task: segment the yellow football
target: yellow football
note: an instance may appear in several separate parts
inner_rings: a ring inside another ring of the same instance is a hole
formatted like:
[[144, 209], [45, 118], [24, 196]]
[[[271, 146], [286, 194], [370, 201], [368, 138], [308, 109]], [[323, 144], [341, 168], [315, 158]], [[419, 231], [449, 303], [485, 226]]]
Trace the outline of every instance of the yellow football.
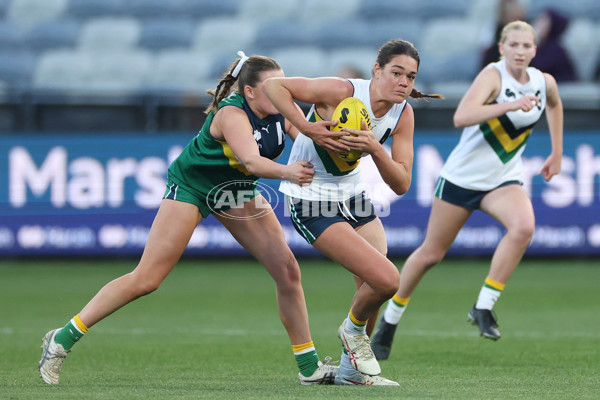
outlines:
[[[367, 109], [363, 102], [357, 98], [353, 97], [348, 97], [340, 102], [334, 111], [331, 120], [334, 121], [338, 120], [338, 124], [330, 129], [332, 131], [340, 131], [343, 127], [361, 130], [361, 122], [365, 121], [369, 129], [371, 129], [371, 120]], [[344, 160], [349, 161], [356, 161], [362, 156], [362, 152], [358, 150], [349, 150], [351, 151], [338, 153], [338, 156]]]

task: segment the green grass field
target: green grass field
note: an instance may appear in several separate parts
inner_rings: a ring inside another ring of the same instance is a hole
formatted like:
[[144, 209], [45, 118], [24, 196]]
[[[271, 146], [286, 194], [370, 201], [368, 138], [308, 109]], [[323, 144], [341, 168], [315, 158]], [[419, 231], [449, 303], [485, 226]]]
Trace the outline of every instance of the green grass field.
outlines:
[[[395, 345], [390, 359], [381, 363], [384, 377], [400, 381], [401, 387], [301, 387], [289, 341], [278, 317], [272, 280], [261, 266], [250, 260], [182, 260], [156, 293], [138, 300], [93, 327], [65, 360], [60, 386], [43, 385], [37, 370], [42, 336], [50, 329], [64, 325], [106, 282], [130, 270], [135, 261], [102, 261], [22, 260], [0, 261], [0, 399], [201, 399], [304, 399], [359, 398], [552, 399], [600, 398], [600, 264], [593, 260], [525, 260], [513, 275], [496, 307], [503, 338], [496, 343], [478, 336], [478, 329], [466, 323], [466, 315], [475, 300], [487, 270], [487, 260], [446, 260], [428, 274], [418, 288], [396, 334]], [[330, 355], [338, 360], [341, 348], [335, 332], [347, 312], [353, 292], [353, 279], [344, 269], [321, 259], [301, 260], [313, 338], [321, 358]]]

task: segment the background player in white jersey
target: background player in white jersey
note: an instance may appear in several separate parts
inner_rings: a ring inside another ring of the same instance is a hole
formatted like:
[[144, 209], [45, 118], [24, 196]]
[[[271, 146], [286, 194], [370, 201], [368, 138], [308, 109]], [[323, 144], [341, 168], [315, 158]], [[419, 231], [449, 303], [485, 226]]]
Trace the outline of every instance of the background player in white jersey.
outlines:
[[[413, 88], [420, 61], [416, 48], [409, 42], [402, 40], [391, 40], [380, 48], [370, 80], [331, 78], [273, 78], [265, 82], [264, 90], [273, 103], [301, 132], [294, 142], [289, 162], [299, 159], [308, 161], [313, 165], [315, 173], [311, 184], [302, 186], [296, 184], [280, 186], [280, 190], [286, 194], [294, 226], [303, 237], [322, 253], [343, 266], [355, 275], [358, 287], [348, 315], [337, 332], [345, 348], [336, 379], [336, 384], [381, 385], [397, 385], [397, 383], [377, 376], [381, 370], [371, 350], [366, 328], [367, 321], [377, 313], [380, 306], [394, 294], [398, 287], [399, 274], [395, 265], [386, 258], [387, 248], [384, 230], [361, 186], [357, 161], [345, 161], [335, 153], [324, 150], [309, 137], [326, 136], [328, 123], [336, 106], [346, 97], [357, 97], [365, 104], [370, 115], [372, 131], [363, 122], [363, 130], [344, 129], [346, 134], [339, 139], [342, 145], [371, 155], [385, 182], [399, 195], [409, 190], [412, 172], [414, 117], [412, 107], [406, 103], [406, 97], [441, 97], [421, 94]], [[314, 105], [305, 119], [294, 104], [294, 99]], [[392, 136], [392, 156], [388, 155], [381, 143]]]
[[562, 154], [563, 110], [555, 78], [528, 65], [536, 54], [535, 33], [530, 24], [520, 21], [508, 23], [503, 29], [499, 44], [501, 60], [485, 67], [478, 75], [461, 101], [454, 115], [454, 126], [464, 128], [460, 141], [450, 155], [444, 166], [437, 186], [424, 242], [408, 258], [401, 272], [400, 288], [388, 305], [373, 336], [373, 349], [378, 359], [388, 359], [395, 329], [412, 293], [426, 272], [441, 260], [474, 210], [479, 209], [500, 222], [508, 230], [494, 251], [489, 272], [476, 303], [468, 315], [469, 321], [479, 326], [481, 336], [496, 340], [500, 337], [496, 320], [491, 311], [510, 276], [520, 261], [533, 235], [535, 223], [531, 201], [522, 186], [522, 163], [521, 156], [532, 128], [545, 109], [550, 131], [552, 151], [539, 171], [547, 181], [560, 172]]

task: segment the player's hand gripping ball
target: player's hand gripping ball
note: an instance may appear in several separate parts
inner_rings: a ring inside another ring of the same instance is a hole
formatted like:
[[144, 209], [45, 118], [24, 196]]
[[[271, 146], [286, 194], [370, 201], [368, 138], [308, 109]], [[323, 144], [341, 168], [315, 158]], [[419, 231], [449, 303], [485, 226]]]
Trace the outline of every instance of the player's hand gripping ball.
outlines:
[[[341, 131], [343, 127], [360, 130], [362, 121], [365, 121], [369, 129], [371, 129], [371, 122], [369, 114], [366, 107], [362, 101], [354, 97], [348, 97], [340, 102], [334, 111], [331, 120], [334, 121], [339, 121], [337, 125], [329, 129], [332, 131]], [[357, 150], [348, 150], [350, 151], [338, 153], [339, 157], [346, 161], [357, 161], [361, 156], [363, 151]]]

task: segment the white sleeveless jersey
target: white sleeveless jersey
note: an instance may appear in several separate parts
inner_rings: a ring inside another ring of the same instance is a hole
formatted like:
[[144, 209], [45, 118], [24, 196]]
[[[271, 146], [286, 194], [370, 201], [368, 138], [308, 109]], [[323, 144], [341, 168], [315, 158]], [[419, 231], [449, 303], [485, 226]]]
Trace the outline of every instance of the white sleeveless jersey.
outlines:
[[499, 71], [501, 76], [501, 91], [493, 103], [500, 103], [509, 102], [528, 95], [535, 96], [539, 99], [539, 104], [527, 113], [521, 110], [509, 112], [501, 116], [482, 123], [464, 128], [459, 142], [448, 158], [441, 172], [441, 176], [447, 180], [466, 189], [486, 191], [493, 189], [505, 182], [513, 180], [522, 181], [522, 161], [521, 157], [532, 129], [543, 113], [546, 103], [546, 87], [545, 78], [542, 72], [532, 67], [526, 68], [530, 79], [526, 84], [522, 84], [515, 80], [506, 69], [505, 60], [490, 64]]
[[[360, 193], [364, 190], [358, 166], [360, 161], [346, 161], [342, 159], [335, 153], [329, 152], [320, 147], [309, 138], [301, 133], [299, 133], [293, 145], [289, 159], [288, 165], [298, 161], [309, 161], [314, 167], [315, 173], [311, 184], [303, 186], [298, 185], [288, 181], [282, 181], [278, 190], [289, 196], [308, 200], [341, 201], [348, 199]], [[372, 124], [372, 130], [377, 139], [382, 143], [388, 138], [395, 129], [406, 104], [406, 101], [394, 105], [386, 114], [379, 118], [375, 118], [371, 106], [369, 90], [371, 80], [355, 79], [349, 79], [354, 87], [353, 97], [360, 99], [365, 105], [369, 113]], [[307, 115], [307, 121], [316, 122], [324, 119], [316, 112], [314, 104]]]

